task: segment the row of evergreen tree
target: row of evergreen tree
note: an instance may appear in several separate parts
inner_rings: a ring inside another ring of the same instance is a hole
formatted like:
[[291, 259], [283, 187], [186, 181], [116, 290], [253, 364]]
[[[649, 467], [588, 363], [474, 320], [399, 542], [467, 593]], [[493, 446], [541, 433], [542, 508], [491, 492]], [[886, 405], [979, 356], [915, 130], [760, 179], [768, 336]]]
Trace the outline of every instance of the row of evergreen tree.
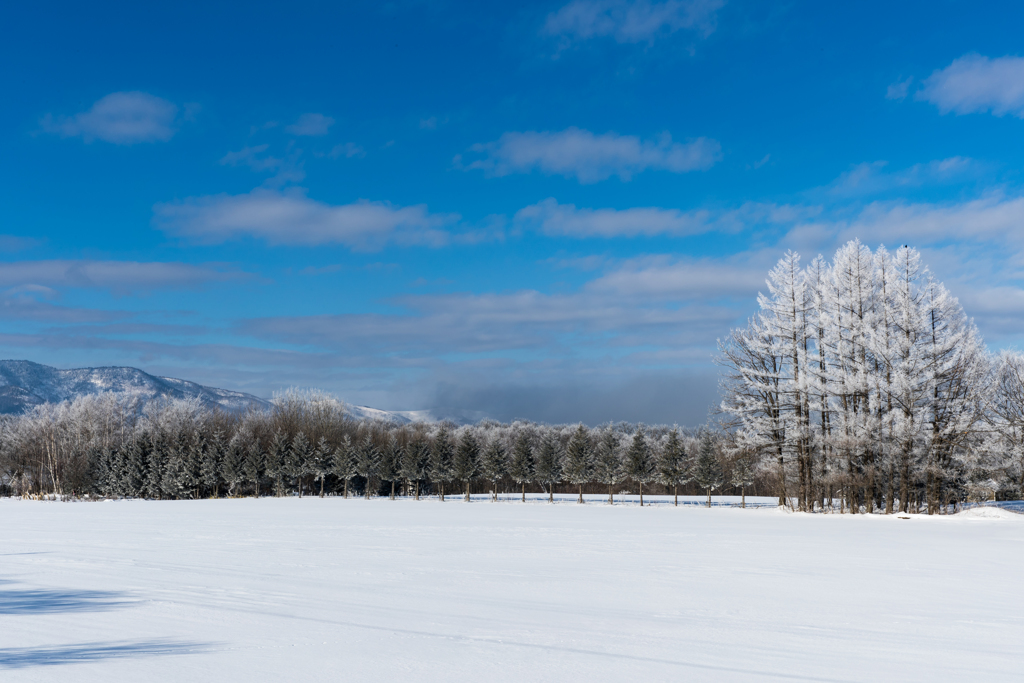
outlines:
[[[637, 484], [642, 505], [645, 484], [657, 483], [674, 493], [677, 505], [679, 487], [691, 482], [709, 495], [727, 482], [713, 432], [700, 430], [695, 456], [689, 456], [679, 429], [669, 430], [661, 447], [653, 446], [643, 425], [636, 428], [626, 444], [615, 428], [592, 430], [578, 424], [565, 441], [537, 426], [520, 428], [509, 444], [499, 437], [481, 440], [477, 429], [441, 423], [434, 429], [409, 429], [383, 424], [361, 424], [355, 441], [346, 433], [336, 445], [322, 436], [315, 443], [300, 430], [290, 437], [278, 429], [267, 443], [245, 438], [244, 430], [227, 439], [219, 429], [206, 436], [199, 430], [171, 435], [144, 431], [115, 448], [98, 448], [91, 454], [93, 491], [103, 496], [175, 499], [247, 495], [316, 495], [361, 493], [369, 498], [375, 484], [389, 495], [418, 496], [428, 488], [443, 500], [457, 483], [468, 501], [474, 483], [482, 484], [496, 500], [502, 484], [515, 483], [524, 501], [528, 486], [539, 485], [553, 498], [555, 487], [563, 483], [575, 486], [582, 504], [585, 485], [605, 485], [610, 503], [614, 502], [614, 489], [627, 481]], [[754, 482], [753, 462], [749, 458], [733, 461], [728, 482], [744, 493]]]

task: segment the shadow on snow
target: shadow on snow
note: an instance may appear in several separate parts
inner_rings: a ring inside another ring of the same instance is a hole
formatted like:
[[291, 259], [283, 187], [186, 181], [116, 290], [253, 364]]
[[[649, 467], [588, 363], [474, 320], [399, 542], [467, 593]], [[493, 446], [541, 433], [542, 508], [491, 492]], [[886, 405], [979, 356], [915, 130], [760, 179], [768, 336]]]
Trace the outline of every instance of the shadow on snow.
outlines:
[[75, 590], [4, 589], [0, 589], [0, 615], [14, 615], [106, 611], [127, 605], [130, 601], [125, 599], [128, 594], [111, 591]]
[[178, 642], [164, 639], [139, 641], [116, 641], [85, 643], [71, 645], [0, 649], [0, 669], [12, 669], [43, 666], [85, 663], [107, 660], [152, 656], [173, 655], [207, 652], [211, 650], [213, 644], [192, 642]]

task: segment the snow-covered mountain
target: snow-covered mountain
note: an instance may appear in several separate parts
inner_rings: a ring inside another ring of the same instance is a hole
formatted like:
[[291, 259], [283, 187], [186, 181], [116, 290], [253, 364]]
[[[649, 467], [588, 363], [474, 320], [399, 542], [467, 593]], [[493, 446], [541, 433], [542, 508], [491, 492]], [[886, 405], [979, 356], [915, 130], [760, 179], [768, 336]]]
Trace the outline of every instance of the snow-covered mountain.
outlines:
[[[0, 414], [19, 414], [38, 404], [61, 402], [85, 395], [109, 392], [134, 394], [146, 401], [163, 398], [197, 398], [210, 407], [216, 406], [229, 411], [240, 411], [252, 406], [263, 409], [270, 408], [270, 401], [251, 394], [206, 386], [180, 379], [155, 376], [138, 369], [129, 367], [102, 367], [63, 370], [25, 360], [0, 360]], [[361, 406], [346, 404], [346, 412], [356, 419], [384, 420], [402, 424], [418, 421], [433, 421], [434, 417], [425, 411], [387, 411]]]
[[72, 400], [79, 396], [108, 392], [135, 394], [144, 400], [163, 398], [197, 398], [205, 404], [233, 411], [242, 410], [253, 404], [259, 407], [269, 407], [268, 401], [250, 394], [209, 387], [185, 380], [154, 376], [135, 368], [125, 367], [84, 368], [63, 370], [25, 360], [1, 360], [0, 365], [0, 413], [15, 414], [24, 412], [35, 405]]

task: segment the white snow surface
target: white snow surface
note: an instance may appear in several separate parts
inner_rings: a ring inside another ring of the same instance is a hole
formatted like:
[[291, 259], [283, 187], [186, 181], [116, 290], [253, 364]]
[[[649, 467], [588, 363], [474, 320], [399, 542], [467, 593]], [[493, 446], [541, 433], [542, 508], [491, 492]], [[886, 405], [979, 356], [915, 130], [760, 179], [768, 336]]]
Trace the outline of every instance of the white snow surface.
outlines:
[[0, 500], [0, 678], [4, 681], [72, 680], [221, 681], [347, 680], [482, 681], [852, 681], [1021, 680], [1024, 598], [1019, 576], [1024, 560], [1024, 515], [871, 516], [793, 514], [778, 509], [606, 506], [596, 497], [586, 505], [512, 502], [312, 498], [74, 503]]

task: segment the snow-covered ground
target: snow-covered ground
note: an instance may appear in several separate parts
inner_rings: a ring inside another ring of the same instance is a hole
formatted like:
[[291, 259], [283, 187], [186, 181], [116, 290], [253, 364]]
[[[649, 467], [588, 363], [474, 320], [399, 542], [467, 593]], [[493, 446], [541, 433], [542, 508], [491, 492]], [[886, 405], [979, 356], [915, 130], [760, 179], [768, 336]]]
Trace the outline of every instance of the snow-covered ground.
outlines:
[[975, 511], [947, 517], [804, 515], [764, 509], [499, 503], [305, 498], [215, 501], [68, 503], [0, 500], [0, 680], [266, 681], [305, 680], [517, 681], [852, 681], [1021, 680], [1024, 653], [1024, 516], [1001, 511]]

